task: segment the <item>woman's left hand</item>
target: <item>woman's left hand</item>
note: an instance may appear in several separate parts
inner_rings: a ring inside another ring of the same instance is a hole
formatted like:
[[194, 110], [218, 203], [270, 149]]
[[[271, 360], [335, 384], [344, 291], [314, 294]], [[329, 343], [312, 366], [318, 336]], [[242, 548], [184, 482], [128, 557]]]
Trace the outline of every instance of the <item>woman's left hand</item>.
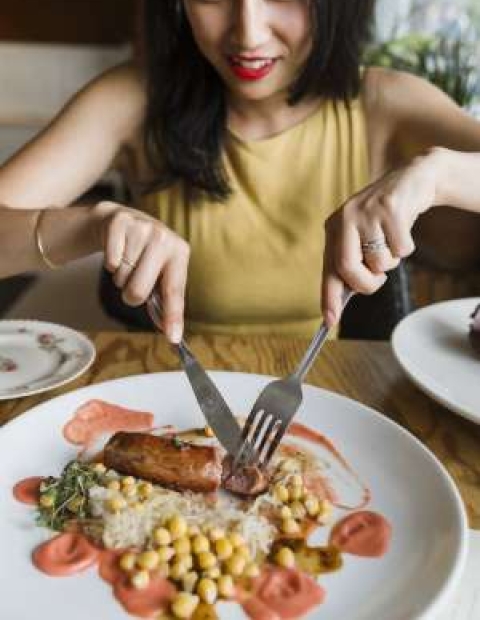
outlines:
[[416, 249], [410, 232], [418, 216], [436, 204], [436, 149], [427, 154], [416, 158], [406, 167], [390, 172], [352, 197], [326, 221], [326, 241], [322, 287], [322, 309], [324, 318], [330, 326], [338, 322], [342, 307], [341, 301], [344, 284], [359, 293], [370, 294], [379, 289], [386, 280], [386, 272], [396, 267], [401, 259], [411, 254]]

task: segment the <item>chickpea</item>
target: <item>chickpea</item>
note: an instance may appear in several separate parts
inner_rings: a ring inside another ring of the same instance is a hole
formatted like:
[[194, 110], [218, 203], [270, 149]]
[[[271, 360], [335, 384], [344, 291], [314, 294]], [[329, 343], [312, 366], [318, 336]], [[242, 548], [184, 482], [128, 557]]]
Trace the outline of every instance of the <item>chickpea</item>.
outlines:
[[294, 501], [291, 505], [290, 507], [292, 515], [292, 517], [296, 519], [301, 520], [305, 518], [307, 512], [305, 507], [302, 503], [298, 501]]
[[192, 542], [192, 549], [194, 553], [198, 554], [209, 551], [210, 547], [210, 543], [207, 537], [201, 534], [197, 534], [194, 538]]
[[209, 438], [213, 438], [215, 436], [213, 431], [211, 427], [207, 425], [207, 426], [204, 427], [204, 432], [205, 436]]
[[159, 545], [169, 545], [172, 540], [170, 533], [166, 528], [162, 527], [157, 527], [153, 533], [153, 540]]
[[194, 571], [190, 571], [183, 576], [182, 581], [182, 586], [184, 591], [191, 593], [193, 592], [198, 581], [198, 574]]
[[166, 546], [161, 546], [163, 547], [158, 548], [156, 552], [159, 559], [159, 562], [168, 562], [172, 559], [175, 554], [174, 548]]
[[181, 516], [177, 515], [169, 519], [167, 526], [173, 540], [185, 536], [187, 532], [187, 521]]
[[289, 487], [289, 491], [290, 499], [291, 500], [293, 501], [302, 499], [304, 492], [304, 490], [302, 486], [295, 486], [293, 485]]
[[190, 570], [193, 566], [193, 559], [192, 555], [188, 553], [189, 554], [180, 554], [176, 556], [175, 557], [175, 561], [177, 561], [181, 562], [185, 566], [187, 570]]
[[241, 545], [236, 548], [235, 553], [243, 557], [246, 561], [250, 559], [251, 555], [249, 547], [245, 544]]
[[134, 573], [131, 577], [131, 582], [133, 586], [137, 589], [144, 589], [149, 585], [150, 581], [150, 576], [148, 570], [142, 570]]
[[212, 579], [218, 579], [221, 575], [221, 571], [218, 565], [213, 567], [202, 572], [202, 577], [206, 577]]
[[301, 475], [299, 474], [295, 474], [291, 477], [290, 482], [293, 485], [291, 486], [303, 487], [303, 480]]
[[108, 481], [107, 488], [110, 490], [115, 491], [119, 491], [120, 489], [120, 484], [119, 480], [115, 479]]
[[159, 554], [152, 550], [148, 550], [150, 551], [145, 551], [139, 554], [137, 558], [137, 564], [141, 569], [150, 570], [155, 569], [158, 565], [160, 560], [158, 555]]
[[226, 538], [221, 538], [216, 540], [214, 544], [215, 551], [217, 556], [219, 560], [224, 560], [228, 558], [232, 555], [233, 551], [233, 547], [230, 541]]
[[288, 502], [289, 498], [289, 492], [287, 488], [287, 487], [282, 484], [277, 484], [274, 488], [274, 495], [277, 500], [283, 503], [284, 503]]
[[189, 554], [191, 551], [191, 544], [189, 538], [185, 536], [176, 539], [173, 543], [173, 547], [177, 555], [185, 554]]
[[250, 578], [254, 578], [260, 575], [260, 569], [259, 567], [256, 563], [252, 562], [246, 566], [244, 573], [245, 576]]
[[319, 514], [320, 510], [320, 504], [317, 498], [311, 495], [307, 495], [304, 502], [307, 512], [310, 517], [315, 517]]
[[217, 586], [213, 580], [206, 578], [202, 578], [198, 583], [196, 588], [196, 592], [202, 601], [208, 604], [214, 604], [217, 598], [218, 594]]
[[139, 495], [142, 499], [147, 499], [152, 494], [153, 490], [153, 485], [150, 483], [145, 481], [140, 483], [137, 486], [137, 491]]
[[187, 592], [180, 592], [175, 598], [172, 603], [171, 609], [176, 618], [185, 619], [190, 618], [197, 606], [199, 602], [199, 596], [191, 594]]
[[124, 488], [128, 488], [134, 486], [136, 481], [135, 480], [132, 476], [126, 476], [128, 477], [124, 477], [121, 481], [121, 486]]
[[114, 497], [107, 500], [107, 507], [110, 512], [115, 514], [119, 512], [125, 508], [127, 504], [124, 498], [120, 496], [116, 497]]
[[330, 501], [325, 499], [320, 502], [320, 506], [318, 516], [317, 514], [317, 519], [320, 523], [324, 524], [328, 523], [331, 519], [333, 514], [333, 509], [332, 505]]
[[281, 528], [284, 533], [289, 534], [297, 534], [300, 530], [300, 528], [297, 522], [292, 518], [287, 518], [282, 521], [282, 523]]
[[171, 567], [170, 572], [170, 576], [173, 580], [177, 581], [183, 578], [186, 573], [190, 570], [186, 563], [181, 560], [175, 560]]
[[287, 547], [282, 547], [276, 554], [274, 559], [277, 564], [282, 567], [287, 568], [291, 568], [295, 566], [295, 557], [293, 551]]
[[220, 597], [228, 599], [234, 597], [235, 589], [233, 579], [231, 575], [221, 575], [218, 579], [217, 585], [218, 593]]
[[136, 496], [137, 492], [135, 485], [131, 485], [133, 486], [128, 486], [123, 488], [122, 491], [124, 496], [128, 498], [132, 498]]
[[224, 568], [227, 574], [234, 576], [238, 576], [242, 574], [245, 568], [246, 562], [245, 558], [241, 555], [234, 553], [231, 557], [227, 559], [225, 563]]
[[120, 568], [125, 571], [132, 571], [135, 567], [137, 556], [134, 552], [127, 552], [121, 556], [119, 563]]
[[213, 567], [217, 564], [217, 560], [216, 556], [212, 553], [208, 551], [202, 552], [197, 556], [199, 567], [204, 570], [209, 569]]

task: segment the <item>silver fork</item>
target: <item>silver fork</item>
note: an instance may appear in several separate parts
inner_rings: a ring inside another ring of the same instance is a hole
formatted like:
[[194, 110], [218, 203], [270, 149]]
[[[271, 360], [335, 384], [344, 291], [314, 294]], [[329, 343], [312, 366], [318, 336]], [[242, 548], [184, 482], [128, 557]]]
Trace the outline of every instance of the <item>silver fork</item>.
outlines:
[[[301, 383], [311, 367], [326, 339], [330, 330], [324, 321], [311, 341], [303, 358], [294, 372], [285, 378], [272, 381], [263, 389], [253, 406], [243, 428], [242, 435], [242, 442], [233, 461], [232, 471], [236, 471], [240, 467], [257, 465], [262, 469], [267, 466], [290, 424], [302, 401], [302, 388]], [[342, 311], [354, 293], [350, 289], [345, 289], [342, 298]]]

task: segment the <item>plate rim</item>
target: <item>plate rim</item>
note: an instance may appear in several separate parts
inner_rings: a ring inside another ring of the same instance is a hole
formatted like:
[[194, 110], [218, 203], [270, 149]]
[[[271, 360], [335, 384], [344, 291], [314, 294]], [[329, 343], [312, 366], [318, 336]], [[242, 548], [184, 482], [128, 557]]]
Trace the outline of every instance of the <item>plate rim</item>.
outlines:
[[[440, 611], [452, 594], [459, 582], [465, 568], [469, 544], [469, 527], [466, 509], [460, 493], [450, 474], [439, 458], [410, 431], [379, 411], [359, 401], [334, 391], [305, 382], [304, 387], [331, 397], [335, 400], [345, 400], [366, 411], [378, 422], [386, 425], [412, 442], [415, 446], [437, 469], [452, 498], [458, 518], [459, 526], [459, 544], [452, 558], [453, 568], [443, 583], [442, 587], [421, 610], [415, 620], [426, 620], [434, 613]], [[28, 419], [40, 410], [48, 408], [53, 401], [66, 400], [73, 395], [79, 395], [92, 389], [119, 383], [130, 383], [141, 377], [160, 375], [179, 376], [184, 376], [184, 370], [167, 370], [147, 373], [138, 373], [124, 377], [118, 377], [80, 387], [65, 393], [53, 397], [30, 408], [26, 411], [5, 423], [0, 429], [0, 444], [3, 443], [5, 433], [7, 434], [19, 424], [25, 424]], [[214, 380], [216, 376], [225, 377], [233, 376], [238, 377], [248, 376], [267, 382], [278, 377], [261, 374], [236, 371], [207, 370]]]
[[17, 325], [41, 327], [42, 326], [54, 332], [60, 330], [67, 333], [73, 339], [78, 340], [85, 350], [88, 356], [85, 362], [78, 367], [72, 374], [57, 381], [51, 384], [28, 390], [20, 390], [16, 393], [3, 394], [0, 390], [0, 401], [5, 401], [12, 400], [46, 392], [57, 388], [63, 386], [76, 379], [87, 371], [91, 366], [95, 360], [97, 355], [96, 348], [91, 339], [81, 332], [68, 326], [58, 323], [33, 319], [0, 319], [0, 325]]
[[441, 301], [419, 308], [405, 316], [395, 327], [392, 333], [390, 341], [391, 347], [395, 357], [402, 369], [409, 378], [420, 390], [431, 398], [436, 402], [445, 407], [452, 412], [457, 414], [467, 419], [476, 424], [480, 424], [480, 414], [476, 414], [472, 409], [461, 407], [452, 400], [437, 393], [414, 375], [412, 370], [410, 369], [401, 353], [399, 353], [399, 335], [408, 323], [414, 316], [417, 317], [421, 314], [426, 314], [433, 309], [437, 309], [442, 306], [453, 306], [461, 303], [470, 301], [474, 303], [480, 304], [480, 297], [468, 297]]

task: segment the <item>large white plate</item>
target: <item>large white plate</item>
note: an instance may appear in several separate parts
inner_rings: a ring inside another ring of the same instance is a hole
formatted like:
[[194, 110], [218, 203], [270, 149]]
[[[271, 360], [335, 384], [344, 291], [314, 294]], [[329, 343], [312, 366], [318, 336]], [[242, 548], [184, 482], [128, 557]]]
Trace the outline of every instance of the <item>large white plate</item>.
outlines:
[[480, 423], [480, 358], [471, 347], [468, 336], [471, 314], [480, 302], [480, 298], [468, 298], [434, 304], [421, 309], [409, 315], [399, 323], [392, 335], [392, 344], [394, 353], [402, 367], [415, 384], [435, 400], [453, 411], [475, 422]]
[[0, 400], [12, 399], [50, 390], [71, 381], [87, 370], [95, 358], [95, 348], [91, 341], [79, 332], [64, 326], [46, 322], [25, 320], [0, 320]]
[[[326, 602], [309, 616], [327, 620], [408, 620], [426, 617], [441, 607], [460, 576], [466, 552], [466, 518], [459, 494], [444, 468], [413, 436], [380, 414], [356, 402], [311, 386], [304, 386], [304, 400], [297, 419], [327, 435], [371, 488], [373, 497], [370, 508], [383, 514], [394, 525], [391, 549], [382, 559], [367, 559], [344, 555], [345, 565], [340, 571], [321, 578], [328, 594]], [[94, 570], [68, 578], [50, 578], [37, 571], [30, 562], [31, 551], [45, 536], [45, 532], [33, 525], [34, 510], [13, 500], [11, 489], [17, 481], [27, 476], [56, 474], [76, 452], [62, 437], [61, 429], [76, 407], [92, 398], [101, 398], [123, 406], [153, 411], [158, 424], [173, 423], [181, 428], [205, 424], [185, 377], [182, 373], [160, 373], [127, 378], [87, 387], [51, 400], [10, 423], [0, 431], [0, 585], [0, 619], [25, 620], [33, 616], [53, 620], [115, 619], [129, 618], [114, 599], [108, 586], [99, 579]], [[234, 373], [211, 373], [236, 412], [243, 413], [249, 410], [267, 377]], [[240, 607], [231, 605], [221, 610], [222, 619], [244, 618]]]

